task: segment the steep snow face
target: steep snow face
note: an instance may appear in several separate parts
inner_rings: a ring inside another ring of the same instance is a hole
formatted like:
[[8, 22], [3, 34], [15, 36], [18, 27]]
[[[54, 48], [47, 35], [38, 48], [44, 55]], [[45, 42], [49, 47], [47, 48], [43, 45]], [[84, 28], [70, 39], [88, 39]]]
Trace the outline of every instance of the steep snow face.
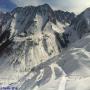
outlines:
[[[38, 26], [37, 28], [37, 23], [33, 24], [36, 26], [32, 27], [31, 25], [30, 29], [31, 27], [33, 31], [34, 29], [33, 34], [32, 33], [31, 35], [29, 31], [28, 34], [27, 33], [25, 37], [24, 35], [26, 34], [22, 33], [20, 34], [15, 36], [13, 39], [14, 42], [10, 45], [9, 44], [9, 48], [11, 48], [12, 54], [11, 53], [12, 58], [14, 58], [13, 60], [11, 59], [12, 64], [15, 64], [15, 66], [20, 66], [19, 65], [19, 64], [21, 65], [20, 70], [29, 69], [30, 69], [35, 66], [43, 62], [44, 62], [50, 58], [54, 56], [59, 54], [60, 52], [61, 51], [57, 48], [61, 48], [59, 43], [59, 46], [57, 42], [58, 42], [58, 41], [54, 33], [54, 31], [52, 27], [52, 22], [48, 22], [44, 28], [44, 29], [41, 33], [41, 30]], [[19, 67], [17, 67], [18, 70]], [[40, 29], [37, 29], [38, 28]]]

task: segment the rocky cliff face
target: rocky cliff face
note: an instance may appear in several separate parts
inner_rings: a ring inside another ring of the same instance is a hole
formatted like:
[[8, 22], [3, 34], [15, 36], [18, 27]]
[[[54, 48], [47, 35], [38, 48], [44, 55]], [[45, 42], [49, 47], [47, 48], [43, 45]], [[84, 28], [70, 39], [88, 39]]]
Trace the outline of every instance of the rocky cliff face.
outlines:
[[1, 29], [0, 42], [0, 49], [2, 53], [2, 54], [0, 57], [0, 59], [4, 59], [4, 60], [8, 61], [9, 65], [15, 69], [16, 70], [22, 70], [20, 71], [28, 70], [41, 63], [44, 62], [50, 58], [59, 54], [64, 46], [65, 47], [66, 47], [68, 42], [65, 41], [65, 36], [63, 36], [64, 28], [67, 25], [64, 23], [68, 23], [68, 26], [74, 18], [75, 15], [72, 13], [60, 11], [54, 11], [46, 4], [45, 4], [37, 7], [30, 6], [26, 7], [19, 7], [13, 10], [12, 12], [5, 14], [2, 13], [0, 14], [1, 22], [5, 22], [0, 25]]

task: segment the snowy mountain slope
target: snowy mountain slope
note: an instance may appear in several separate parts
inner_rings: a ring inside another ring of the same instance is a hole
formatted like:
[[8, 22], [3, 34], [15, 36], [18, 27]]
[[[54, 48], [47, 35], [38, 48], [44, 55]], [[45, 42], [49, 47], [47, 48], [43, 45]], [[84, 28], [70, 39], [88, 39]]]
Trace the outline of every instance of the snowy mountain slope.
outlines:
[[[43, 62], [44, 62], [50, 58], [51, 58], [56, 55], [58, 55], [61, 51], [62, 47], [64, 47], [66, 46], [65, 37], [62, 35], [65, 30], [64, 27], [68, 26], [65, 23], [69, 23], [67, 24], [69, 25], [72, 20], [72, 18], [73, 20], [75, 15], [73, 13], [65, 12], [64, 18], [63, 16], [64, 12], [61, 11], [62, 14], [58, 14], [61, 13], [57, 11], [57, 12], [52, 10], [49, 5], [45, 4], [40, 6], [35, 7], [33, 6], [23, 7], [19, 7], [15, 9], [11, 12], [9, 13], [11, 17], [5, 17], [6, 23], [2, 25], [1, 24], [1, 29], [0, 44], [0, 49], [2, 52], [2, 54], [0, 58], [2, 58], [6, 61], [5, 64], [8, 60], [8, 62], [11, 66], [12, 69], [13, 67], [16, 71], [18, 70], [23, 71], [28, 70], [37, 65]], [[70, 16], [72, 16], [72, 17], [69, 21]], [[58, 40], [61, 38], [61, 41]], [[58, 38], [57, 36], [58, 33]], [[58, 19], [59, 18], [61, 19]]]
[[[86, 36], [72, 44], [67, 50], [68, 51], [61, 52], [63, 53], [59, 56], [55, 56], [57, 57], [52, 58], [53, 64], [51, 61], [51, 64], [49, 59], [47, 62], [48, 63], [43, 63], [43, 67], [39, 68], [37, 66], [35, 70], [30, 73], [34, 73], [34, 76], [31, 78], [31, 75], [27, 76], [26, 78], [21, 80], [21, 82], [16, 86], [20, 86], [20, 90], [30, 90], [28, 89], [33, 90], [89, 90], [90, 88], [89, 84], [90, 80], [90, 62], [89, 64], [90, 58], [90, 50], [89, 52], [90, 44], [89, 46], [90, 36], [89, 34], [88, 36]], [[77, 42], [81, 42], [81, 46], [79, 43]], [[40, 64], [39, 67], [41, 66]], [[86, 43], [87, 41], [88, 43]], [[30, 77], [31, 79], [29, 79]], [[23, 80], [23, 84], [22, 82]]]
[[46, 4], [35, 7], [33, 6], [23, 7], [19, 7], [15, 9], [11, 12], [7, 14], [1, 13], [0, 16], [0, 22], [1, 20], [0, 27], [0, 77], [0, 81], [1, 85], [13, 87], [11, 86], [14, 86], [18, 88], [18, 90], [89, 90], [90, 88], [89, 84], [90, 80], [90, 67], [89, 62], [90, 58], [89, 41], [90, 43], [89, 24], [90, 17], [89, 16], [90, 12], [89, 8], [79, 15], [77, 17], [72, 13], [60, 11], [53, 11], [50, 7], [50, 6]]
[[[51, 59], [47, 60], [49, 61], [44, 62], [31, 70], [31, 72], [28, 72], [26, 75], [16, 82], [12, 84], [11, 85], [11, 86], [15, 86], [19, 88], [19, 90], [89, 90], [90, 88], [89, 84], [90, 80], [90, 62], [89, 64], [90, 58], [90, 49], [89, 51], [90, 45], [89, 46], [90, 38], [90, 34], [77, 41], [71, 45], [70, 46], [67, 50], [68, 51], [63, 51], [61, 54], [61, 55], [56, 56]], [[79, 43], [80, 42], [82, 43]]]

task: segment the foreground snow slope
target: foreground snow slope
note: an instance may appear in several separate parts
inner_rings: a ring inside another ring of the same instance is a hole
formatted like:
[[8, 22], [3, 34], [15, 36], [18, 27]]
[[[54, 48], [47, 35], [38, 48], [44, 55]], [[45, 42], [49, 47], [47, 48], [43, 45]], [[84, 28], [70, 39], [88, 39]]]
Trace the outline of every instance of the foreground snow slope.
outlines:
[[[52, 80], [47, 82], [49, 83], [41, 86], [40, 87], [38, 90], [89, 90], [90, 88], [90, 84], [89, 86], [90, 80], [90, 35], [89, 35], [87, 36], [86, 36], [72, 44], [65, 53], [64, 51], [62, 55], [59, 59], [58, 57], [58, 61], [57, 59], [56, 63], [59, 67], [58, 68], [57, 70], [56, 67], [54, 68], [54, 72], [57, 73], [53, 79], [50, 79]], [[60, 70], [59, 68], [61, 68], [62, 69], [64, 73], [62, 74], [62, 71], [58, 71]], [[57, 79], [57, 76], [58, 74], [59, 76]], [[56, 65], [52, 66], [54, 67]], [[62, 75], [59, 75], [61, 73]]]
[[65, 48], [61, 54], [61, 55], [56, 56], [49, 60], [41, 64], [36, 67], [30, 72], [26, 73], [27, 74], [23, 76], [25, 77], [20, 78], [17, 82], [16, 80], [15, 83], [11, 84], [11, 86], [15, 86], [19, 88], [19, 90], [89, 90], [90, 88], [90, 84], [89, 86], [90, 80], [90, 35], [87, 35], [85, 36], [81, 39], [77, 41], [68, 47], [67, 52]]
[[[3, 85], [6, 85], [15, 86], [19, 88], [19, 90], [89, 90], [90, 88], [90, 84], [89, 86], [90, 80], [90, 35], [86, 35], [81, 39], [77, 41], [68, 47], [67, 52], [65, 48], [61, 54], [61, 55], [56, 56], [49, 60], [39, 65], [30, 72], [18, 72], [18, 73], [12, 70], [5, 69], [4, 72], [6, 72], [2, 75], [0, 72], [1, 76], [6, 77], [1, 80], [0, 81]], [[0, 66], [2, 68], [4, 68], [4, 66]], [[1, 69], [0, 71], [1, 73]], [[6, 75], [7, 73], [7, 77]], [[13, 76], [13, 80], [12, 78]]]

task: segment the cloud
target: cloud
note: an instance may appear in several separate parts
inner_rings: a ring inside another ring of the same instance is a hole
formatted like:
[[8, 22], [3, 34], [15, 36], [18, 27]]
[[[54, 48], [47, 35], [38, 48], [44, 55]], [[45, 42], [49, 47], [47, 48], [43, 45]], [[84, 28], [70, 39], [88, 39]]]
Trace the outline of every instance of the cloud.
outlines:
[[17, 6], [9, 0], [0, 0], [0, 11], [6, 11], [6, 12], [11, 10]]
[[4, 12], [8, 12], [9, 10], [5, 8], [0, 7], [0, 11]]
[[35, 6], [46, 3], [50, 5], [53, 9], [58, 9], [72, 12], [79, 13], [83, 11], [85, 9], [89, 7], [90, 7], [90, 0], [11, 0], [12, 2], [18, 6], [22, 6], [35, 5]]

